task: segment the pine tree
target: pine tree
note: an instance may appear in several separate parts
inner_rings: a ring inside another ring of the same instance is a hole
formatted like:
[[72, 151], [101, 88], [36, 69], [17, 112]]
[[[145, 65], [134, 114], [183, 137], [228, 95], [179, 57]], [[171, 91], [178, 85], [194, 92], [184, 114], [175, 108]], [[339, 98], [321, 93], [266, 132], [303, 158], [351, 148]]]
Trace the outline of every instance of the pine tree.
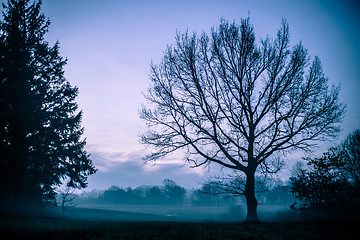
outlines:
[[41, 0], [33, 3], [29, 0], [8, 0], [7, 5], [3, 4], [3, 18], [0, 23], [0, 145], [0, 179], [2, 183], [0, 204], [8, 209], [21, 208], [30, 204], [54, 203], [54, 188], [66, 178], [70, 178], [69, 187], [82, 188], [86, 186], [87, 176], [96, 172], [93, 164], [84, 148], [86, 143], [82, 138], [83, 130], [81, 126], [82, 113], [78, 108], [75, 98], [78, 94], [78, 88], [71, 86], [64, 76], [63, 68], [67, 61], [60, 56], [58, 42], [52, 47], [44, 38], [50, 23], [41, 12]]

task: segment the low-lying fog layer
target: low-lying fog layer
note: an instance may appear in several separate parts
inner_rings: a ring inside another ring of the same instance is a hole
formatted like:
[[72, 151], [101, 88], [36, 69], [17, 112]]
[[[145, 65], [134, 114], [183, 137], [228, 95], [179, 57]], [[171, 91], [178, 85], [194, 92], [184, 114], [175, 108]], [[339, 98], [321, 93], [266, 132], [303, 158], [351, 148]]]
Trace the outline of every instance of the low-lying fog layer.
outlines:
[[[188, 190], [178, 185], [173, 181], [165, 178], [163, 186], [140, 186], [136, 188], [124, 188], [116, 186], [112, 186], [106, 190], [93, 190], [89, 192], [84, 192], [78, 195], [74, 194], [58, 194], [58, 201], [59, 205], [67, 208], [60, 208], [61, 215], [71, 218], [134, 221], [200, 221], [209, 222], [213, 221], [224, 222], [237, 222], [245, 220], [246, 214], [246, 203], [244, 198], [230, 194], [225, 194], [220, 191], [217, 186], [209, 183], [203, 185], [201, 188]], [[296, 220], [294, 211], [290, 210], [290, 205], [295, 201], [294, 197], [290, 192], [290, 186], [279, 181], [266, 191], [258, 192], [257, 197], [259, 203], [258, 212], [260, 220], [265, 221], [285, 221]]]
[[[236, 222], [245, 220], [246, 212], [246, 206], [241, 204], [234, 205], [204, 206], [199, 206], [185, 205], [181, 206], [177, 205], [113, 205], [109, 204], [95, 205], [88, 205], [85, 204], [74, 207], [65, 208], [64, 217], [82, 219], [105, 220], [132, 221], [182, 221], [221, 222]], [[258, 208], [259, 218], [264, 221], [281, 221], [298, 220], [292, 214], [289, 205], [276, 205], [260, 205]]]

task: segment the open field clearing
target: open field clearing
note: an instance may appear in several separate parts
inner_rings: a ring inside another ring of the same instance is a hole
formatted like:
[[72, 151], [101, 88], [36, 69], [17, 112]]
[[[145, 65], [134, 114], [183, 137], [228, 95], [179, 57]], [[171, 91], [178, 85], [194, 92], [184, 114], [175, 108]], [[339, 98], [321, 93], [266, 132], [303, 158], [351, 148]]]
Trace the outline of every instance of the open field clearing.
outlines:
[[[130, 221], [138, 220], [139, 221], [170, 221], [221, 222], [239, 222], [245, 220], [246, 212], [246, 206], [242, 205], [222, 205], [216, 206], [170, 205], [116, 205], [112, 204], [84, 205], [79, 205], [75, 208], [66, 210], [65, 216], [72, 218], [79, 218], [94, 219], [106, 220], [107, 218], [106, 213], [109, 213], [110, 220], [112, 219], [126, 221], [125, 217], [118, 217], [128, 215]], [[260, 218], [263, 221], [299, 221], [298, 217], [292, 215], [289, 206], [285, 205], [259, 205], [258, 209]], [[119, 211], [123, 213], [123, 215], [116, 214], [110, 211]], [[106, 211], [98, 211], [100, 210], [108, 210]], [[91, 211], [91, 215], [87, 213]]]
[[[81, 205], [72, 210], [68, 209], [65, 216], [79, 218], [73, 214], [77, 211], [82, 212], [81, 210], [87, 211], [91, 209], [91, 211], [100, 210], [106, 210], [110, 213], [113, 211], [127, 212], [139, 217], [139, 221], [145, 220], [162, 221], [160, 220], [171, 221], [240, 221], [246, 216], [241, 206], [236, 206], [232, 207], [226, 206], [194, 206], [188, 205], [184, 206], [170, 205]], [[231, 209], [233, 214], [237, 215], [230, 215]], [[153, 217], [153, 219], [149, 218]]]

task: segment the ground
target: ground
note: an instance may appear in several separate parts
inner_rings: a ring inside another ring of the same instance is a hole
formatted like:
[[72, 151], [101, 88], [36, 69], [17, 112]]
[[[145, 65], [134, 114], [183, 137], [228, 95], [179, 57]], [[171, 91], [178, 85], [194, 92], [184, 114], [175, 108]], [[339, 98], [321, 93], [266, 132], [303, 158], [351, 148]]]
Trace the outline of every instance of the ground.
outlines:
[[260, 209], [262, 223], [258, 224], [243, 223], [241, 219], [245, 219], [244, 210], [239, 206], [231, 206], [227, 208], [223, 206], [206, 206], [202, 207], [182, 206], [104, 205], [98, 206], [93, 205], [89, 208], [85, 206], [79, 207], [67, 208], [63, 218], [55, 211], [53, 217], [22, 217], [0, 217], [0, 240], [11, 239], [96, 239], [187, 239], [268, 239], [274, 240], [279, 239], [342, 239], [357, 239], [360, 234], [360, 221], [332, 221], [304, 222], [290, 214], [290, 212], [271, 206]]
[[90, 239], [198, 239], [300, 239], [355, 239], [360, 233], [359, 222], [348, 222], [284, 223], [263, 223], [259, 224], [204, 222], [204, 223], [180, 222], [153, 222], [147, 221], [141, 222], [101, 221], [37, 218], [0, 218], [0, 239]]

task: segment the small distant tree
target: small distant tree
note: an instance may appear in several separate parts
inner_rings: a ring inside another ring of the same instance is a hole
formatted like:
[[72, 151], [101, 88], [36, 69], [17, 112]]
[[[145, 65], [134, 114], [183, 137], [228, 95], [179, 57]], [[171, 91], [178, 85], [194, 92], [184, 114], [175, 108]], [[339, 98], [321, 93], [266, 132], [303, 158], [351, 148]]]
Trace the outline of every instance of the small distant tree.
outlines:
[[75, 189], [71, 187], [67, 184], [65, 184], [57, 189], [58, 199], [58, 205], [60, 206], [61, 210], [61, 216], [63, 217], [65, 212], [65, 208], [68, 207], [72, 207], [76, 205], [74, 201], [76, 197], [76, 195], [74, 195]]
[[104, 203], [104, 194], [105, 190], [101, 190], [93, 189], [90, 191], [82, 191], [82, 192], [79, 197], [79, 202], [83, 203], [84, 204], [97, 204]]
[[80, 195], [81, 198], [84, 199], [98, 199], [103, 197], [104, 191], [105, 190], [101, 190], [93, 189], [90, 191], [83, 191]]
[[219, 192], [217, 187], [213, 185], [209, 182], [205, 182], [200, 189], [194, 189], [191, 193], [191, 200], [193, 204], [200, 205], [217, 205], [221, 202], [222, 198], [222, 193]]
[[152, 203], [159, 203], [163, 201], [164, 199], [163, 195], [162, 194], [161, 190], [158, 186], [154, 186], [150, 188], [149, 188], [147, 192], [146, 193], [146, 199], [147, 199]]
[[142, 187], [138, 187], [133, 189], [131, 187], [127, 187], [129, 188], [126, 188], [126, 203], [133, 204], [137, 204], [142, 202], [145, 195], [145, 194]]
[[176, 184], [176, 182], [170, 179], [164, 179], [163, 182], [164, 186], [164, 190], [165, 194], [170, 201], [174, 201], [175, 200], [177, 201], [182, 205], [184, 199], [186, 194], [186, 189]]
[[118, 204], [122, 203], [126, 200], [127, 194], [125, 190], [124, 189], [114, 185], [110, 187], [105, 191], [104, 192], [104, 201], [108, 203], [114, 204]]
[[141, 135], [141, 142], [154, 147], [154, 151], [144, 159], [154, 161], [180, 149], [185, 150], [185, 160], [193, 163], [196, 167], [213, 163], [244, 173], [246, 182], [244, 192], [247, 204], [247, 221], [258, 222], [257, 201], [255, 194], [255, 173], [260, 168], [270, 171], [280, 155], [296, 150], [310, 151], [317, 142], [337, 136], [345, 107], [338, 99], [340, 88], [335, 86], [329, 87], [328, 81], [323, 72], [320, 60], [316, 56], [311, 63], [306, 48], [300, 43], [291, 48], [288, 23], [284, 20], [275, 38], [263, 39], [256, 43], [254, 29], [248, 18], [242, 19], [240, 25], [222, 20], [218, 28], [213, 28], [210, 35], [203, 32], [199, 38], [196, 34], [177, 33], [175, 45], [168, 47], [160, 64], [151, 66], [150, 78], [153, 83], [145, 96], [149, 103], [149, 107], [143, 106], [140, 116], [149, 125], [149, 131]]

